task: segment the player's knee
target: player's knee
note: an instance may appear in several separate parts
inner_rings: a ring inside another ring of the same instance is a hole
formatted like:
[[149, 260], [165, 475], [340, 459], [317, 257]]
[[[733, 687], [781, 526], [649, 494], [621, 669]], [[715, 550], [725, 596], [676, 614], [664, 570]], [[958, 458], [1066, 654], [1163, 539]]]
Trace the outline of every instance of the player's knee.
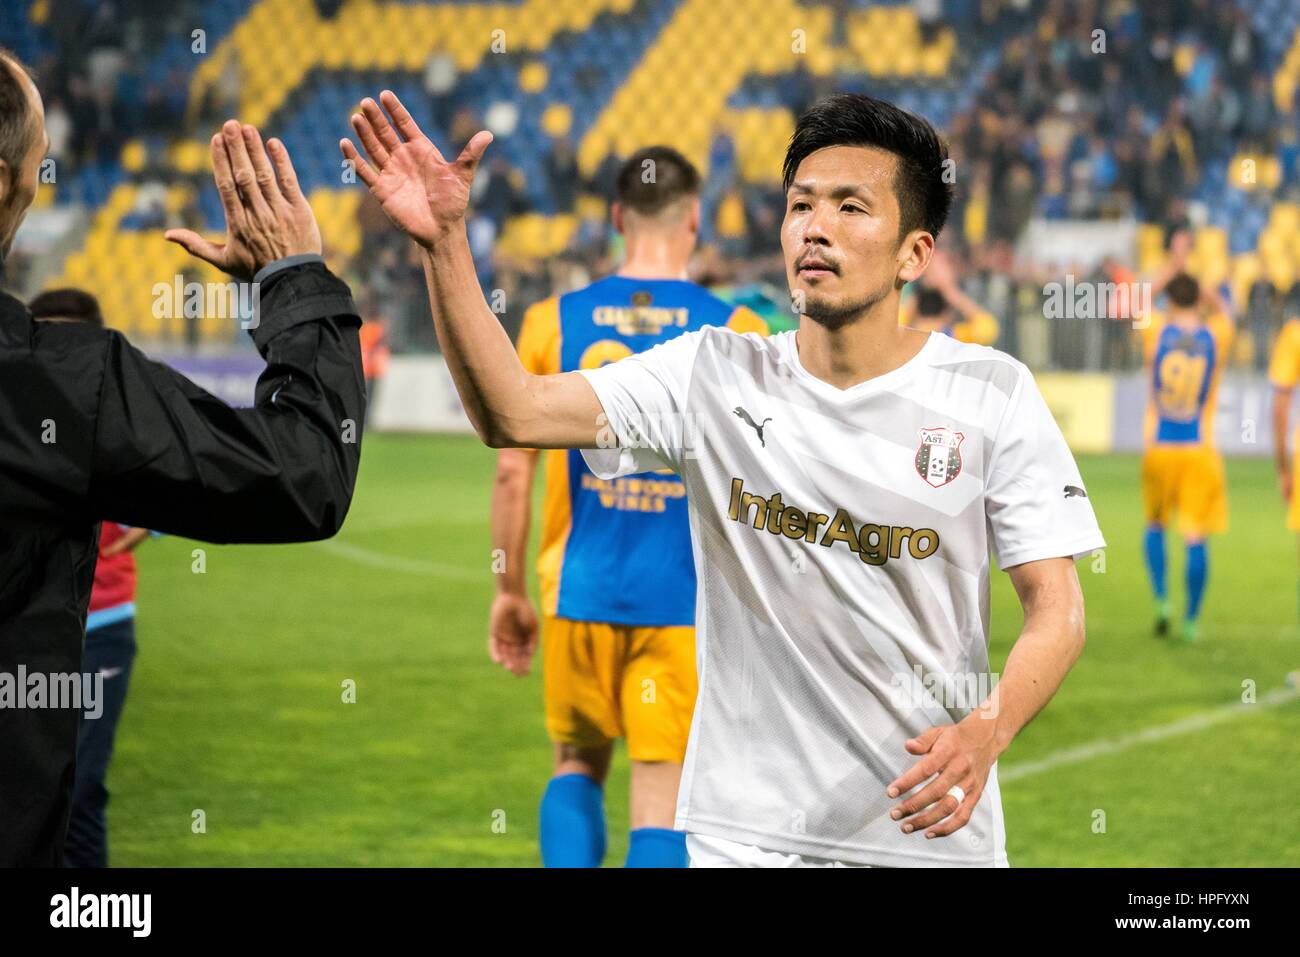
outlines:
[[605, 780], [612, 755], [612, 741], [599, 745], [576, 745], [557, 742], [555, 746], [555, 775], [578, 774], [588, 777], [603, 785]]

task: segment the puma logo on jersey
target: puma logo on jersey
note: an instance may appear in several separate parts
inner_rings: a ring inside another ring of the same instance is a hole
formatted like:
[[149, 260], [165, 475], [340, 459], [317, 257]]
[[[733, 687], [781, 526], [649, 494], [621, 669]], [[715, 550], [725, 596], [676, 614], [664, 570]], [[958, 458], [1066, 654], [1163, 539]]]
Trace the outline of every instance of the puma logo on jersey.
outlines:
[[748, 425], [755, 430], [760, 440], [761, 446], [765, 448], [764, 429], [766, 424], [773, 420], [769, 417], [764, 419], [761, 424], [756, 424], [748, 412], [741, 407], [736, 407], [733, 412], [739, 417]]
[[1076, 497], [1088, 498], [1086, 491], [1082, 488], [1071, 485], [1065, 485], [1063, 490], [1064, 494], [1063, 498]]

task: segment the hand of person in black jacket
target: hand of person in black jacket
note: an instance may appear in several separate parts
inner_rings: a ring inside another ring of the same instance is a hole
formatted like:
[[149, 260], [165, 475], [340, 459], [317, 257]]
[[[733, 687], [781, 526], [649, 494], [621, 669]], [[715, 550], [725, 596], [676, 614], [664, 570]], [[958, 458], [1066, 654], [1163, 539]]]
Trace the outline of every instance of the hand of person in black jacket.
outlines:
[[164, 236], [193, 254], [241, 280], [249, 280], [265, 265], [295, 254], [320, 254], [323, 242], [311, 208], [301, 190], [288, 153], [280, 139], [269, 140], [270, 158], [255, 127], [229, 119], [210, 141], [214, 176], [227, 224], [227, 242], [218, 245], [189, 229], [169, 229]]

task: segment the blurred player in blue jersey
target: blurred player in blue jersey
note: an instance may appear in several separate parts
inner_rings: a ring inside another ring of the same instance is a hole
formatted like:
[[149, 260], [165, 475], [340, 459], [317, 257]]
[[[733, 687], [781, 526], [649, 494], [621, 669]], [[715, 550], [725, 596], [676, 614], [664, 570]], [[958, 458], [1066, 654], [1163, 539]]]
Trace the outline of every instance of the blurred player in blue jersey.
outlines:
[[[626, 737], [631, 765], [629, 867], [685, 867], [687, 862], [684, 834], [672, 830], [678, 787], [697, 689], [694, 631], [696, 585], [684, 485], [672, 471], [649, 472], [608, 481], [596, 479], [577, 450], [545, 451], [545, 489], [538, 569], [542, 602], [541, 630], [547, 731], [554, 744], [554, 774], [541, 801], [540, 840], [544, 866], [595, 867], [603, 861], [606, 845], [603, 787], [615, 738]], [[621, 169], [611, 218], [626, 242], [625, 262], [617, 273], [581, 289], [540, 302], [527, 310], [516, 346], [525, 369], [538, 376], [600, 366], [710, 324], [766, 335], [766, 324], [747, 308], [729, 305], [685, 278], [700, 224], [699, 175], [690, 162], [670, 147], [650, 147], [635, 153]], [[500, 453], [492, 502], [492, 546], [506, 557], [490, 616], [489, 649], [492, 659], [516, 674], [526, 674], [538, 640], [538, 616], [526, 594], [524, 573], [536, 450], [505, 450]]]
[[1157, 603], [1156, 634], [1162, 636], [1168, 633], [1170, 613], [1166, 587], [1165, 527], [1175, 518], [1186, 547], [1184, 640], [1196, 641], [1200, 607], [1208, 579], [1207, 536], [1227, 530], [1226, 487], [1222, 457], [1214, 446], [1214, 418], [1218, 388], [1235, 328], [1227, 307], [1217, 295], [1180, 270], [1187, 242], [1177, 243], [1168, 278], [1157, 283], [1167, 297], [1167, 309], [1153, 314], [1148, 325], [1142, 329], [1143, 350], [1150, 391], [1146, 419], [1146, 449], [1141, 466], [1146, 528], [1144, 545], [1145, 557]]

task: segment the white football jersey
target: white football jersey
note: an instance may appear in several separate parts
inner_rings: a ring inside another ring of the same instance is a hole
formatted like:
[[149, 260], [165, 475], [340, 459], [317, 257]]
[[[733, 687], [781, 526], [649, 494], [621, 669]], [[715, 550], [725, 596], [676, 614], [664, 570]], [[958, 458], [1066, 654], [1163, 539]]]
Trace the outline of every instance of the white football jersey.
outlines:
[[842, 390], [807, 373], [799, 361], [794, 331], [765, 337], [710, 327], [583, 373], [599, 397], [612, 432], [606, 448], [582, 453], [602, 479], [669, 466], [686, 482], [698, 585], [696, 616], [699, 690], [678, 801], [676, 829], [796, 854], [886, 866], [945, 865], [1006, 866], [1003, 820], [995, 766], [968, 826], [935, 840], [901, 832], [885, 787], [918, 760], [903, 744], [931, 725], [953, 724], [978, 706], [992, 688], [988, 657], [990, 548], [1003, 568], [1038, 559], [1087, 554], [1105, 545], [1074, 460], [1027, 367], [1005, 354], [933, 333], [916, 356], [891, 372]]

